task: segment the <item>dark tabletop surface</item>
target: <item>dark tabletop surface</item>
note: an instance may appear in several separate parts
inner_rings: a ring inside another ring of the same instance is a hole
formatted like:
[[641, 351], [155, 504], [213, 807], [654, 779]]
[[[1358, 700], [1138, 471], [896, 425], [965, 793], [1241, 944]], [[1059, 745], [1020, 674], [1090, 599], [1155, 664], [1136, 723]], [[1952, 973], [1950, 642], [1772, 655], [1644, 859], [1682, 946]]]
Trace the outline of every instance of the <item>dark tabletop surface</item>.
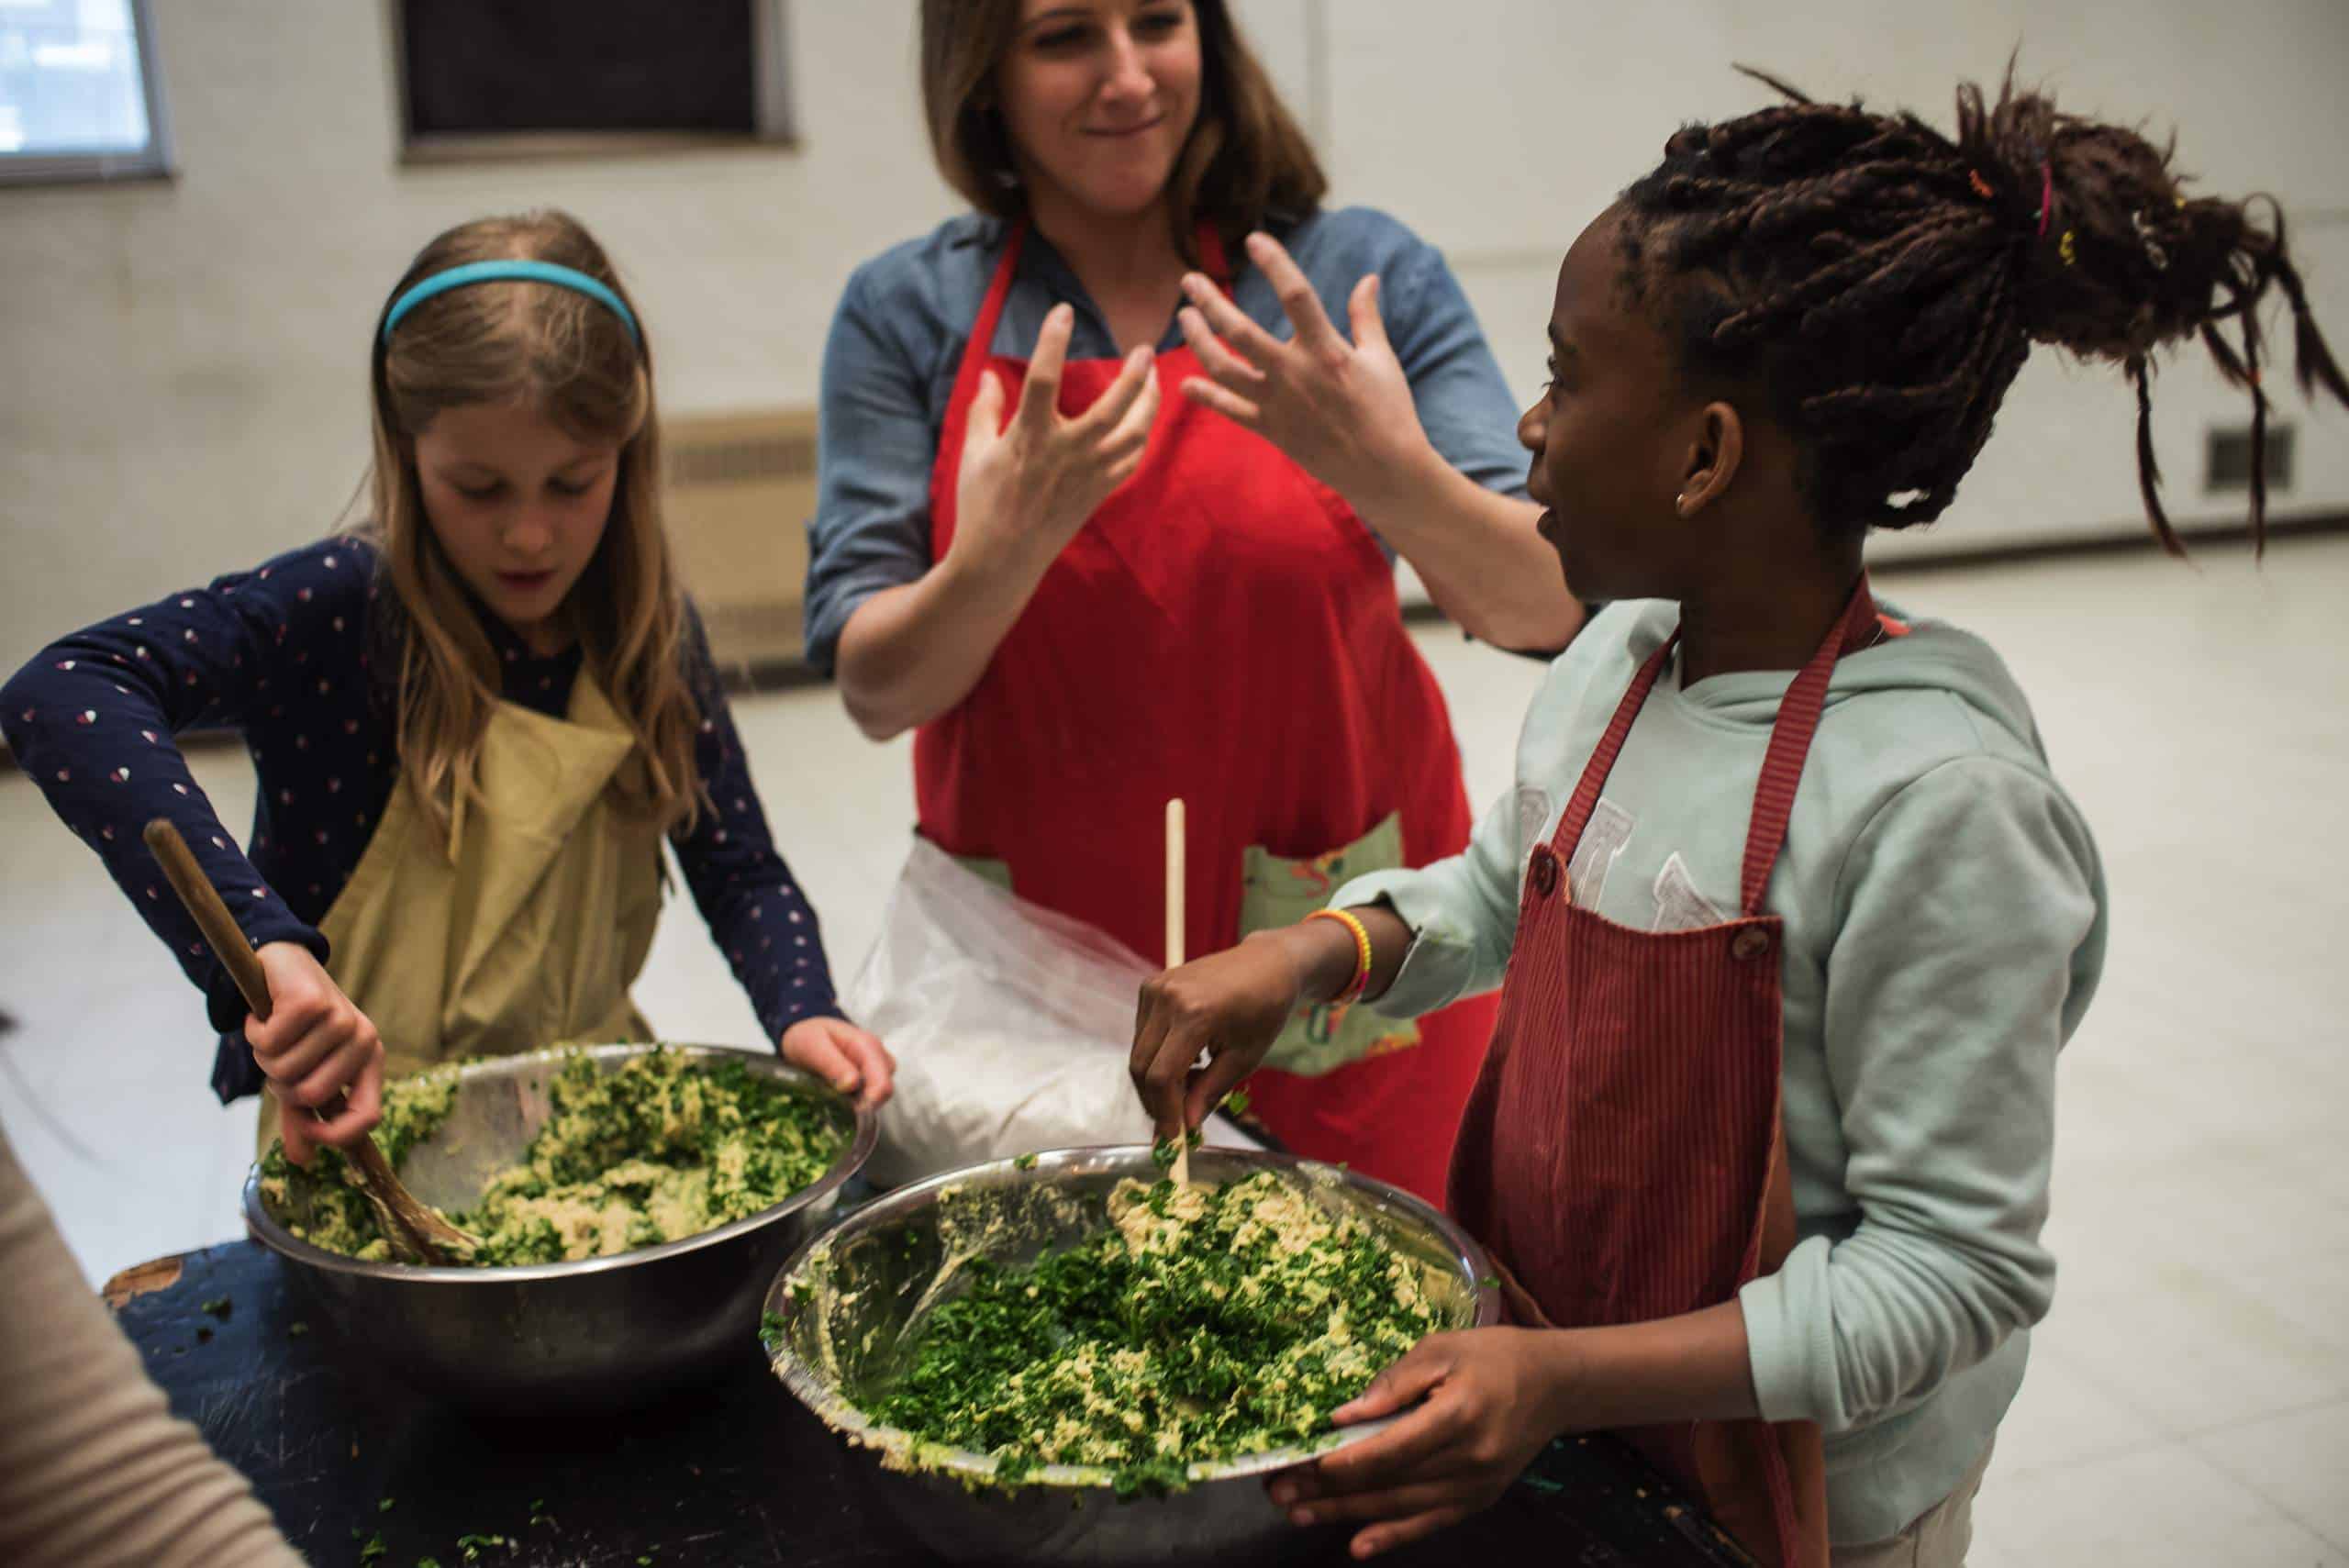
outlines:
[[[799, 1568], [930, 1568], [938, 1562], [864, 1496], [866, 1456], [849, 1449], [787, 1395], [747, 1338], [740, 1368], [704, 1392], [648, 1410], [598, 1418], [490, 1421], [432, 1404], [365, 1371], [362, 1348], [348, 1343], [266, 1249], [242, 1240], [141, 1266], [108, 1285], [108, 1300], [174, 1409], [250, 1481], [295, 1544], [317, 1564], [462, 1565], [462, 1537], [504, 1536], [507, 1545], [474, 1544], [479, 1562], [506, 1568], [628, 1568], [628, 1564], [739, 1564]], [[1740, 1561], [1697, 1512], [1611, 1440], [1593, 1438], [1554, 1445], [1495, 1508], [1386, 1561], [1396, 1568], [1454, 1568], [1522, 1562], [1576, 1568], [1716, 1568]], [[1301, 1540], [1296, 1562], [1344, 1562]]]

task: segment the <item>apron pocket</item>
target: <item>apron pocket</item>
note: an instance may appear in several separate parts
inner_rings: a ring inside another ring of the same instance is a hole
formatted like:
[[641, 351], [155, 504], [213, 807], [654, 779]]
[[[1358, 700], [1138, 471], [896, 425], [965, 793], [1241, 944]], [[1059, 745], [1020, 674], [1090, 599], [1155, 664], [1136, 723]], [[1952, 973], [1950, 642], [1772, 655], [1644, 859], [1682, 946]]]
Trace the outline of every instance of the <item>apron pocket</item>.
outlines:
[[[1326, 905], [1330, 895], [1346, 881], [1368, 873], [1402, 868], [1404, 862], [1399, 812], [1388, 816], [1362, 839], [1327, 853], [1305, 859], [1280, 858], [1255, 845], [1244, 851], [1239, 929], [1241, 936], [1296, 923]], [[1385, 1018], [1367, 1006], [1317, 1002], [1300, 1008], [1275, 1040], [1265, 1059], [1265, 1066], [1301, 1075], [1317, 1076], [1364, 1059], [1417, 1046], [1420, 1038], [1416, 1023]]]

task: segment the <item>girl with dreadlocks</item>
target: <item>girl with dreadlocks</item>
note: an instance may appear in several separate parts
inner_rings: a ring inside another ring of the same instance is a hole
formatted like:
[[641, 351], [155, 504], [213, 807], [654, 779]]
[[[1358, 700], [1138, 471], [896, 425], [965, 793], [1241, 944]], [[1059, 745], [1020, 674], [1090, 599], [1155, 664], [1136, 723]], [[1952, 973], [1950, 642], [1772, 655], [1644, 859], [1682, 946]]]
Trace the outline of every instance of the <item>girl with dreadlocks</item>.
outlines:
[[1993, 106], [1962, 90], [1954, 139], [1916, 118], [1803, 99], [1671, 138], [1662, 164], [1596, 219], [1564, 259], [1549, 327], [1552, 382], [1520, 424], [1543, 528], [1578, 595], [1610, 602], [1554, 666], [1522, 729], [1516, 784], [1462, 856], [1346, 885], [1320, 916], [1170, 973], [1147, 986], [1132, 1062], [1138, 1087], [1163, 1127], [1197, 1126], [1302, 998], [1364, 998], [1406, 1017], [1506, 980], [1497, 1029], [1456, 1140], [1449, 1202], [1497, 1259], [1517, 1327], [1430, 1338], [1335, 1416], [1342, 1423], [1407, 1413], [1389, 1429], [1275, 1481], [1272, 1495], [1301, 1522], [1363, 1521], [1361, 1557], [1413, 1539], [1491, 1501], [1560, 1433], [1621, 1429], [1765, 1562], [1960, 1563], [1970, 1505], [2054, 1280], [2044, 1246], [2055, 1055], [2086, 1010], [2102, 966], [2106, 891], [2090, 832], [2051, 773], [2026, 700], [1994, 651], [1965, 632], [1880, 606], [1862, 569], [1867, 530], [1930, 522], [1946, 508], [2035, 341], [2119, 364], [2138, 389], [2140, 475], [2154, 530], [2173, 550], [2146, 425], [2154, 350], [2199, 334], [2265, 420], [2259, 305], [2280, 286], [2294, 316], [2301, 382], [2349, 402], [2286, 250], [2280, 214], [2185, 193], [2165, 152], [2129, 129], [2074, 117], [2010, 83]]

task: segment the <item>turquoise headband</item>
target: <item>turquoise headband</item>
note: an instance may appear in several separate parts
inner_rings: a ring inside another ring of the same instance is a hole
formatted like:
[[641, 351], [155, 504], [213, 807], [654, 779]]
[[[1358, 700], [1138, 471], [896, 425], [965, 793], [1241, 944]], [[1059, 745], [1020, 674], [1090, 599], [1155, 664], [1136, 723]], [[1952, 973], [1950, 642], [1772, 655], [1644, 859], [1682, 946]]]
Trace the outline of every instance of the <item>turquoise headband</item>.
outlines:
[[614, 290], [588, 274], [568, 267], [533, 260], [510, 259], [486, 261], [462, 264], [425, 278], [398, 297], [386, 313], [383, 331], [385, 343], [399, 322], [417, 306], [445, 292], [481, 283], [513, 280], [541, 282], [572, 290], [599, 302], [619, 317], [635, 341], [641, 346], [641, 334], [632, 312]]

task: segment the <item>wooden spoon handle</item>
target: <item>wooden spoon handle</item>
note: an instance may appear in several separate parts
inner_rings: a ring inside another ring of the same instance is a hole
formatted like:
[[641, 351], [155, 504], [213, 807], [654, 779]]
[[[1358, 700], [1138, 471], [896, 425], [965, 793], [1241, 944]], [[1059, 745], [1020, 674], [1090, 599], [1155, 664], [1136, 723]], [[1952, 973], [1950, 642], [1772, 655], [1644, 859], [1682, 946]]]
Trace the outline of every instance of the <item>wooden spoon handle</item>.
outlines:
[[[1186, 878], [1186, 817], [1184, 799], [1171, 798], [1165, 806], [1165, 967], [1170, 970], [1181, 967], [1185, 961]], [[1186, 1118], [1178, 1123], [1172, 1179], [1178, 1187], [1191, 1184], [1188, 1158], [1190, 1132]]]
[[[147, 825], [142, 838], [217, 957], [228, 970], [253, 1015], [266, 1022], [272, 1006], [265, 972], [249, 940], [173, 822], [158, 817]], [[443, 1262], [445, 1253], [471, 1246], [473, 1240], [405, 1191], [371, 1135], [363, 1135], [342, 1153], [351, 1162], [368, 1195], [379, 1203], [384, 1217], [395, 1222], [384, 1227], [395, 1251], [412, 1254], [425, 1262]], [[288, 1106], [286, 1115], [302, 1114]]]
[[265, 1021], [271, 1017], [272, 1006], [265, 973], [256, 952], [174, 825], [160, 817], [146, 825], [143, 840], [217, 957], [228, 971], [253, 1015]]

